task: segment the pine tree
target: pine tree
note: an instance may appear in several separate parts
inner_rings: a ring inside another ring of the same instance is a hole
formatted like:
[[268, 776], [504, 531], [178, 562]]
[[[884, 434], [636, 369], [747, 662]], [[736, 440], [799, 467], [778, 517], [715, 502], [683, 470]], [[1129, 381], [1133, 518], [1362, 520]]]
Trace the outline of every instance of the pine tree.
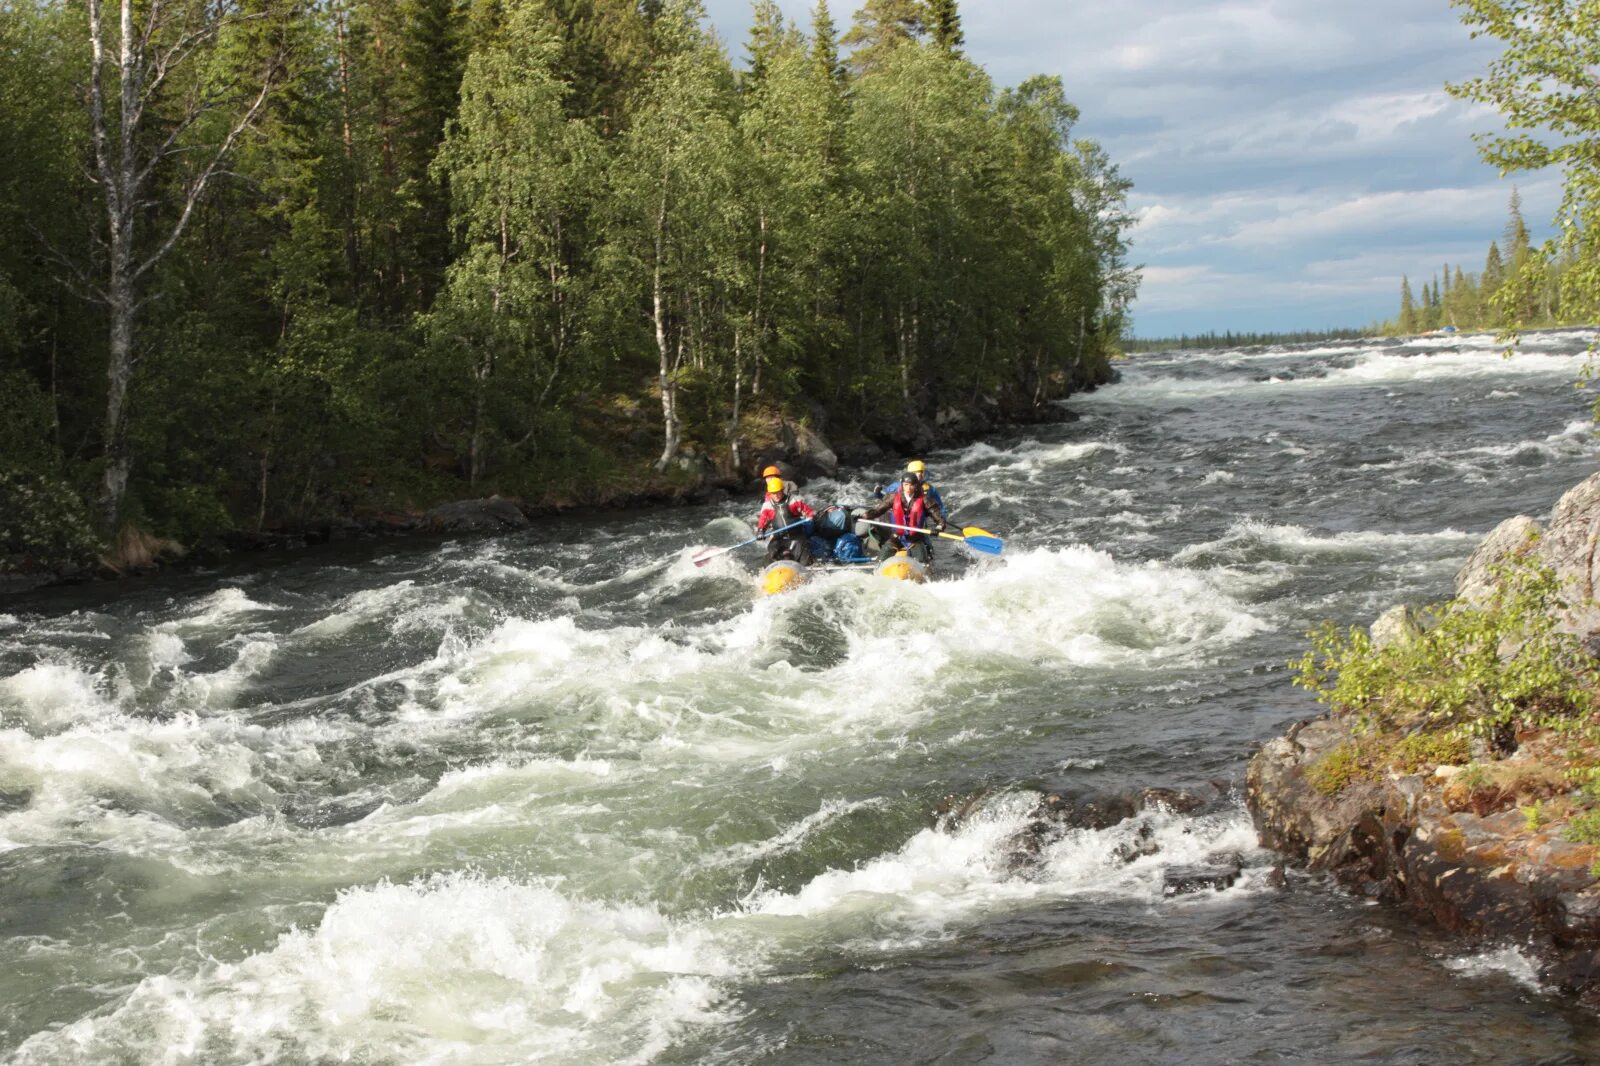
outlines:
[[853, 49], [849, 62], [854, 69], [864, 72], [880, 66], [890, 52], [900, 45], [920, 39], [927, 31], [927, 10], [923, 0], [868, 0], [856, 14], [851, 28], [841, 42]]
[[1503, 236], [1514, 269], [1519, 268], [1530, 247], [1530, 235], [1522, 214], [1520, 192], [1515, 186], [1509, 200], [1508, 217]]
[[926, 0], [927, 6], [926, 22], [932, 40], [947, 54], [953, 57], [960, 56], [964, 40], [957, 0]]
[[1504, 282], [1505, 268], [1501, 253], [1497, 242], [1491, 242], [1482, 276], [1481, 287], [1481, 294], [1486, 299], [1492, 297], [1499, 289]]

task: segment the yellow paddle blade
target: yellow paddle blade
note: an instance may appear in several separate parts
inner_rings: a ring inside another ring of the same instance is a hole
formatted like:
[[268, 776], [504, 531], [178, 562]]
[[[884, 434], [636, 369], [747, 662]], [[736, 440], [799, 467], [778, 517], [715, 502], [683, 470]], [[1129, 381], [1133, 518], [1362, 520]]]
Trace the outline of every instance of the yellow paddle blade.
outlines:
[[979, 527], [964, 527], [961, 534], [965, 537], [983, 537], [993, 539], [1000, 539], [997, 535]]

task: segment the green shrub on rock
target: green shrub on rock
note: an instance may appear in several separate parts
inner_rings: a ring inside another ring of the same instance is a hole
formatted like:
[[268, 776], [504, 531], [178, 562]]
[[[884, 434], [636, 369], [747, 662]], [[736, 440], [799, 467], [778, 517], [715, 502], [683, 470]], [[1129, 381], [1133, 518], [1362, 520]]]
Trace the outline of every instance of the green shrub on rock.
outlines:
[[1518, 726], [1565, 728], [1589, 724], [1596, 709], [1594, 663], [1572, 635], [1558, 630], [1557, 613], [1564, 607], [1555, 570], [1525, 555], [1494, 567], [1499, 583], [1482, 604], [1439, 605], [1426, 610], [1423, 631], [1413, 640], [1376, 648], [1366, 632], [1355, 627], [1344, 633], [1330, 623], [1311, 633], [1312, 647], [1301, 660], [1291, 664], [1297, 685], [1315, 692], [1320, 703], [1357, 714], [1366, 731], [1445, 732], [1501, 741]]

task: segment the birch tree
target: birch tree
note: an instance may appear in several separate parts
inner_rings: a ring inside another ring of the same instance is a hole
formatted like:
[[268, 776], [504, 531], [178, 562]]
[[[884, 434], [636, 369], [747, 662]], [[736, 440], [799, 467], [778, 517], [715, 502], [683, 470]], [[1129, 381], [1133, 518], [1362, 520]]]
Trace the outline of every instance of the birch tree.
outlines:
[[[128, 444], [128, 398], [138, 359], [137, 322], [146, 301], [151, 273], [180, 240], [212, 183], [223, 173], [238, 143], [256, 124], [278, 79], [281, 54], [257, 71], [220, 72], [211, 60], [222, 37], [245, 21], [288, 17], [286, 10], [228, 0], [87, 0], [90, 59], [88, 94], [93, 186], [104, 215], [96, 240], [93, 267], [82, 274], [90, 295], [107, 309], [108, 361], [99, 516], [104, 531], [114, 533], [120, 518], [133, 459]], [[163, 208], [147, 235], [139, 224], [152, 218], [152, 208]], [[163, 179], [170, 169], [181, 174], [170, 192]]]
[[539, 422], [571, 366], [578, 343], [580, 298], [573, 269], [573, 237], [587, 213], [599, 174], [600, 144], [586, 123], [565, 116], [566, 86], [551, 73], [559, 45], [536, 7], [514, 10], [497, 45], [471, 58], [463, 84], [459, 119], [452, 122], [436, 168], [452, 190], [452, 219], [462, 238], [440, 302], [427, 320], [435, 342], [466, 358], [471, 386], [467, 467], [469, 484], [476, 484], [483, 473], [490, 443], [497, 430], [492, 409], [497, 398], [523, 430], [522, 442], [538, 437]]

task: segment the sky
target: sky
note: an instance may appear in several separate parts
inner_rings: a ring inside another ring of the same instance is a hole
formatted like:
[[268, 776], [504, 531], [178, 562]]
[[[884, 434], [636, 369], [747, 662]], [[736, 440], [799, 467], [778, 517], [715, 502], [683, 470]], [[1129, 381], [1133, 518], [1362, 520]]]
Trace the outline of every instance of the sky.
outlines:
[[[1502, 177], [1478, 158], [1472, 134], [1501, 129], [1494, 111], [1449, 97], [1443, 85], [1484, 72], [1500, 50], [1493, 40], [1473, 41], [1447, 0], [965, 0], [961, 7], [968, 54], [1004, 86], [1038, 73], [1059, 75], [1082, 116], [1076, 135], [1097, 139], [1134, 184], [1129, 204], [1138, 217], [1131, 260], [1144, 268], [1132, 333], [1145, 338], [1228, 329], [1266, 331], [1366, 325], [1396, 315], [1402, 274], [1417, 291], [1448, 263], [1479, 272], [1490, 242], [1503, 230], [1513, 184], [1536, 240], [1546, 233], [1560, 198], [1560, 176], [1545, 172]], [[708, 13], [733, 55], [742, 61], [749, 0], [707, 0]], [[811, 0], [778, 0], [787, 15], [809, 29]], [[859, 3], [833, 0], [832, 13], [843, 31]]]

